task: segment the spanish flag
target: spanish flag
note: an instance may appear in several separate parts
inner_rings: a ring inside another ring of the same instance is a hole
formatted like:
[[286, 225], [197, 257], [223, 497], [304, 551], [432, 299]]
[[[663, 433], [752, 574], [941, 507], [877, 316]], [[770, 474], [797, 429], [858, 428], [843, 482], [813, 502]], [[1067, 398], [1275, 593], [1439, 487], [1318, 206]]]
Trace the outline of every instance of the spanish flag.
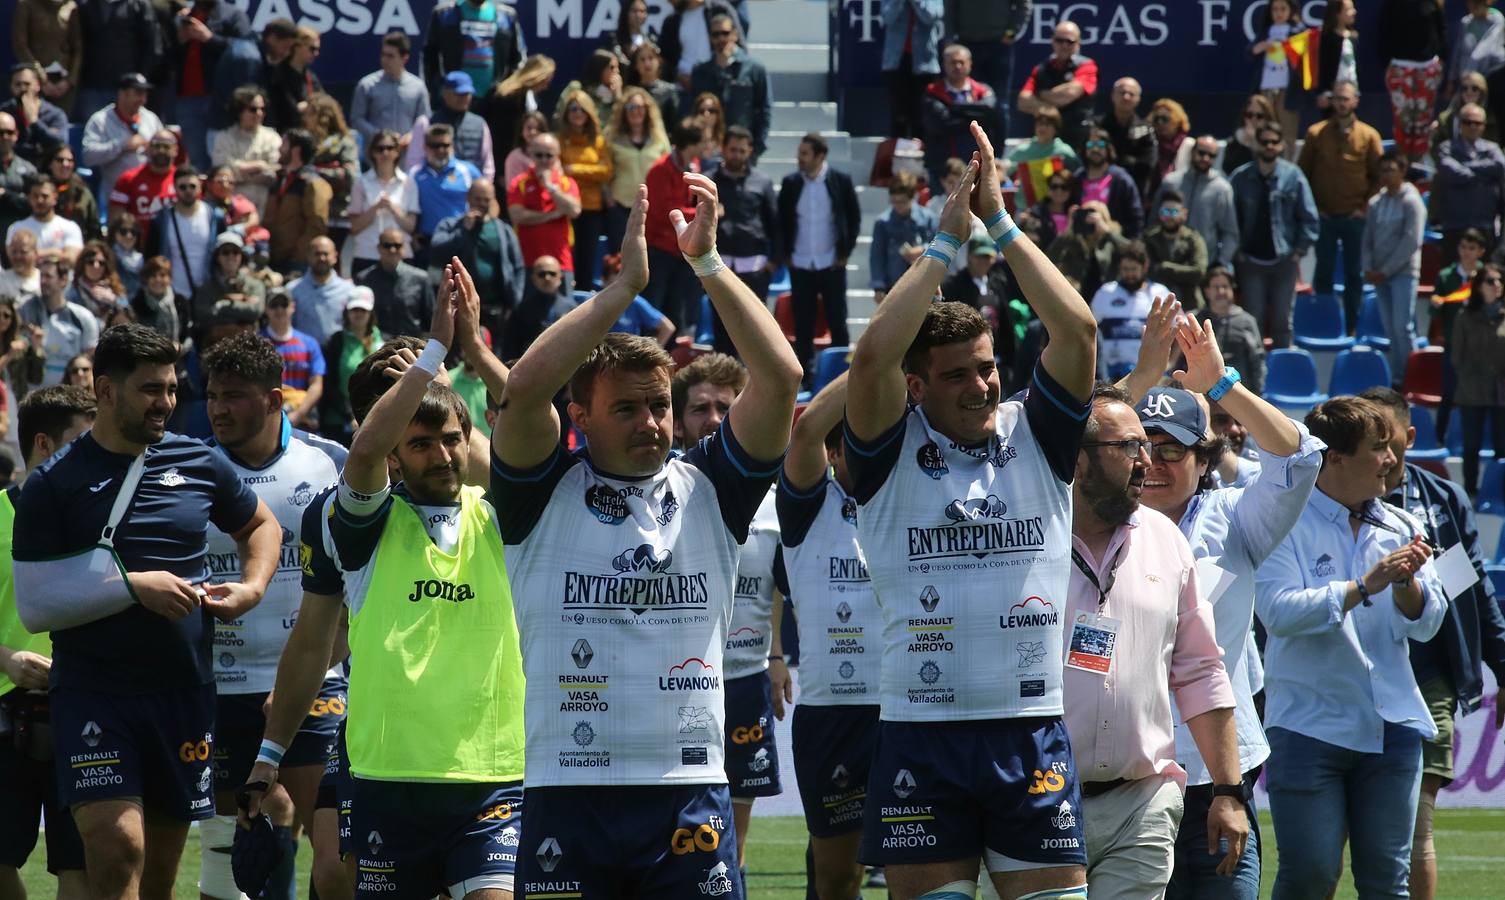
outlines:
[[1290, 65], [1300, 71], [1303, 90], [1311, 90], [1316, 77], [1318, 48], [1320, 43], [1320, 28], [1311, 28], [1307, 30], [1293, 35], [1280, 45]]
[[1434, 299], [1439, 304], [1462, 303], [1468, 300], [1472, 291], [1471, 281], [1466, 281], [1457, 289], [1449, 294], [1435, 296]]
[[1048, 184], [1051, 176], [1066, 169], [1064, 159], [1059, 155], [1019, 163], [1014, 177], [1022, 189], [1027, 206], [1033, 206], [1045, 199], [1048, 195]]

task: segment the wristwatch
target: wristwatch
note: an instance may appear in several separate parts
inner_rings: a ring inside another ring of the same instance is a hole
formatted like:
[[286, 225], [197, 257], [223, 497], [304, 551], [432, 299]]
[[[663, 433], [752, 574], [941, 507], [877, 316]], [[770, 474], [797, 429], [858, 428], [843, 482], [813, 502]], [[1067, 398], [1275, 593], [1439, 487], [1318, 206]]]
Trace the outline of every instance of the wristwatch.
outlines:
[[1232, 797], [1245, 804], [1252, 798], [1252, 792], [1244, 782], [1232, 784], [1223, 784], [1213, 783], [1213, 794], [1214, 798], [1223, 796]]

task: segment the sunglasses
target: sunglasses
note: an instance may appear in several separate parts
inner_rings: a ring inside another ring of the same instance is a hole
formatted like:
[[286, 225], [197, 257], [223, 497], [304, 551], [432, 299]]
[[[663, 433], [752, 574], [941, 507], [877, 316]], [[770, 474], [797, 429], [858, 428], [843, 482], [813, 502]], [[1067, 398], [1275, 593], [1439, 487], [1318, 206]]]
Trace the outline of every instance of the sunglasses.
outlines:
[[[375, 152], [395, 152], [400, 148], [395, 144], [383, 144], [381, 145], [377, 145], [373, 148]], [[431, 144], [430, 146], [435, 146]]]
[[1254, 111], [1246, 111], [1243, 117], [1247, 120], [1263, 121], [1267, 119], [1266, 115], [1260, 112]]
[[1048, 186], [1049, 191], [1070, 191], [1070, 185], [1066, 183], [1053, 183]]
[[1054, 44], [1066, 46], [1078, 44], [1079, 40], [1078, 39], [1062, 37], [1052, 37], [1052, 43]]
[[0, 129], [0, 136], [16, 136], [19, 132], [15, 129]]
[[1476, 127], [1482, 127], [1486, 124], [1484, 120], [1478, 119], [1460, 119], [1460, 123], [1465, 126]]
[[88, 267], [91, 266], [105, 266], [105, 261], [101, 258], [95, 257], [84, 260], [84, 266]]
[[380, 249], [398, 251], [402, 250], [404, 246], [402, 242], [380, 242], [379, 245]]
[[1182, 444], [1170, 442], [1151, 446], [1151, 455], [1153, 459], [1169, 463], [1181, 462], [1191, 450]]
[[1108, 145], [1108, 142], [1104, 140], [1090, 140], [1085, 143], [1084, 147], [1087, 149], [1106, 149]]
[[548, 160], [556, 158], [558, 154], [546, 152], [534, 152], [529, 154], [533, 159], [540, 160]]
[[1481, 280], [1483, 284], [1498, 286], [1502, 285], [1502, 278], [1498, 276], [1492, 276]]
[[631, 113], [632, 112], [646, 112], [646, 107], [640, 104], [630, 104], [624, 107], [625, 112]]
[[1178, 206], [1164, 206], [1159, 209], [1159, 215], [1165, 217], [1171, 217], [1178, 216], [1182, 213], [1182, 208]]
[[450, 149], [453, 145], [450, 143], [444, 143], [428, 142], [426, 146], [430, 149], [440, 150], [441, 149]]
[[710, 37], [714, 39], [732, 36], [735, 33], [731, 30], [716, 30], [709, 33]]

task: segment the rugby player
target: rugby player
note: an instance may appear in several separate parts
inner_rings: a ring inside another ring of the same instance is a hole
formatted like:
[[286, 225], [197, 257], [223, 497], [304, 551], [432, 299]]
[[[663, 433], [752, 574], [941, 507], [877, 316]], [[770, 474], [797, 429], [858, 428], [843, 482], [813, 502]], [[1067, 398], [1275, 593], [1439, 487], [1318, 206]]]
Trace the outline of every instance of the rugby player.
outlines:
[[[855, 348], [848, 380], [845, 455], [858, 505], [858, 534], [884, 620], [879, 738], [864, 813], [863, 862], [886, 865], [888, 889], [897, 900], [971, 898], [982, 859], [999, 894], [1009, 899], [1086, 897], [1081, 822], [1057, 814], [1063, 799], [1080, 808], [1077, 780], [1062, 714], [1062, 616], [1069, 575], [1072, 479], [1093, 383], [1097, 327], [1087, 304], [1004, 212], [992, 146], [979, 125], [970, 125], [980, 150], [943, 210], [937, 238], [892, 289]], [[1049, 336], [1023, 400], [1002, 401], [990, 329], [977, 311], [961, 303], [931, 303], [966, 233], [974, 183], [979, 214]]]
[[781, 537], [781, 577], [793, 603], [801, 640], [800, 702], [794, 711], [792, 730], [794, 760], [807, 827], [812, 837], [814, 885], [818, 900], [851, 900], [859, 894], [864, 868], [857, 860], [869, 772], [879, 726], [879, 671], [882, 615], [876, 604], [857, 533], [857, 507], [840, 427], [845, 409], [847, 376], [840, 376], [812, 399], [794, 426], [776, 501]]
[[[469, 438], [468, 408], [446, 383], [433, 383], [452, 336], [492, 389], [499, 392], [506, 369], [479, 343], [479, 297], [467, 274], [455, 259], [445, 273], [430, 341], [418, 358], [405, 346], [369, 357], [351, 378], [351, 402], [361, 421], [335, 501], [315, 504], [305, 516], [305, 607], [283, 658], [263, 752], [250, 776], [251, 812], [258, 811], [262, 784], [277, 779], [276, 757], [296, 726], [296, 710], [316, 691], [321, 665], [336, 644], [341, 596], [350, 608], [351, 684], [344, 763], [349, 769], [351, 839], [359, 861], [355, 895], [427, 898], [439, 893], [476, 900], [510, 898], [521, 808], [522, 712], [521, 664], [495, 518], [478, 489], [462, 486]], [[404, 356], [395, 388], [384, 392], [389, 364]], [[388, 482], [389, 466], [402, 478], [395, 487]], [[456, 737], [461, 718], [468, 727]]]
[[[18, 872], [34, 849], [45, 814], [48, 870], [58, 878], [58, 900], [88, 900], [83, 849], [73, 820], [59, 807], [52, 761], [52, 741], [46, 730], [51, 646], [47, 634], [28, 634], [16, 614], [11, 569], [11, 548], [16, 499], [25, 477], [0, 494], [0, 617], [0, 900], [24, 900], [26, 893]], [[85, 388], [59, 385], [31, 391], [18, 410], [18, 437], [25, 454], [25, 470], [32, 471], [90, 427], [95, 416], [96, 400]]]
[[[693, 223], [669, 210], [681, 247], [749, 371], [749, 382], [719, 428], [680, 457], [669, 458], [672, 430], [671, 359], [653, 339], [607, 333], [648, 280], [644, 219], [649, 214], [646, 189], [641, 187], [627, 224], [621, 276], [546, 330], [513, 368], [493, 436], [492, 503], [500, 512], [528, 672], [527, 797], [518, 875], [525, 895], [590, 898], [742, 896], [724, 761], [723, 651], [732, 614], [738, 550], [783, 458], [801, 374], [799, 362], [764, 304], [721, 261], [715, 249], [717, 195], [712, 179], [685, 172], [684, 181], [697, 202]], [[587, 445], [572, 455], [559, 447], [560, 421], [551, 400], [568, 383], [572, 394], [568, 412]]]
[[[197, 440], [165, 431], [176, 401], [176, 345], [151, 328], [133, 324], [108, 328], [98, 342], [94, 362], [98, 411], [94, 427], [35, 472], [20, 492], [13, 549], [17, 609], [28, 630], [53, 632], [52, 710], [60, 800], [70, 810], [83, 840], [91, 898], [169, 898], [189, 822], [214, 816], [211, 766], [215, 693], [212, 668], [210, 614], [224, 622], [241, 617], [259, 601], [277, 566], [281, 530], [268, 508], [244, 484], [223, 455]], [[242, 565], [242, 581], [208, 584], [207, 533], [211, 525], [232, 536]]]
[[[1137, 368], [1120, 383], [1137, 399], [1136, 411], [1153, 448], [1140, 502], [1177, 522], [1198, 561], [1203, 591], [1212, 591], [1225, 582], [1224, 592], [1210, 597], [1216, 634], [1234, 694], [1241, 781], [1217, 785], [1187, 725], [1177, 712], [1176, 760], [1187, 772], [1184, 812], [1175, 847], [1175, 867], [1166, 896], [1177, 898], [1225, 897], [1250, 900], [1258, 896], [1261, 870], [1260, 839], [1251, 785], [1271, 752], [1254, 702], [1248, 662], [1251, 657], [1256, 570], [1295, 526], [1315, 485], [1325, 444], [1242, 384], [1239, 372], [1226, 366], [1210, 324], [1175, 315], [1174, 301], [1156, 300], [1148, 320]], [[1227, 451], [1227, 440], [1213, 432], [1203, 397], [1215, 401], [1232, 422], [1223, 428], [1252, 436], [1260, 449], [1259, 461], [1242, 487], [1216, 487], [1215, 470]], [[1240, 858], [1208, 853], [1208, 837], [1218, 806], [1232, 803], [1247, 814], [1249, 835]], [[1184, 356], [1186, 366], [1172, 375], [1186, 390], [1152, 386], [1177, 348]]]
[[[772, 490], [759, 506], [739, 554], [733, 613], [723, 657], [726, 718], [725, 745], [726, 769], [735, 820], [739, 867], [745, 871], [745, 855], [752, 807], [757, 797], [778, 795], [781, 791], [774, 720], [783, 720], [785, 703], [793, 700], [788, 668], [778, 646], [782, 616], [773, 613], [782, 607], [782, 598], [775, 589], [774, 566], [780, 537]], [[688, 366], [675, 372], [671, 386], [677, 443], [684, 449], [714, 434], [748, 380], [747, 369], [733, 356], [713, 352], [696, 358]]]
[[[282, 356], [267, 339], [246, 331], [220, 341], [203, 355], [201, 364], [206, 377], [206, 409], [214, 437], [209, 443], [222, 452], [245, 484], [265, 502], [281, 526], [280, 562], [261, 603], [245, 617], [218, 623], [214, 632], [214, 671], [217, 688], [215, 763], [216, 816], [201, 826], [200, 896], [221, 900], [240, 898], [229, 864], [235, 824], [235, 789], [244, 783], [259, 749], [265, 726], [264, 705], [274, 684], [277, 664], [297, 616], [301, 599], [299, 542], [303, 513], [320, 491], [335, 483], [346, 456], [345, 447], [292, 428], [282, 412]], [[267, 896], [290, 899], [296, 896], [294, 814], [311, 826], [317, 789], [338, 726], [345, 716], [346, 685], [343, 671], [335, 666], [282, 762], [278, 789], [269, 796], [266, 806], [284, 850], [282, 866], [270, 879]], [[209, 538], [209, 565], [212, 578], [235, 578], [241, 569], [232, 539], [216, 529]], [[309, 832], [314, 844], [338, 839], [335, 834]]]

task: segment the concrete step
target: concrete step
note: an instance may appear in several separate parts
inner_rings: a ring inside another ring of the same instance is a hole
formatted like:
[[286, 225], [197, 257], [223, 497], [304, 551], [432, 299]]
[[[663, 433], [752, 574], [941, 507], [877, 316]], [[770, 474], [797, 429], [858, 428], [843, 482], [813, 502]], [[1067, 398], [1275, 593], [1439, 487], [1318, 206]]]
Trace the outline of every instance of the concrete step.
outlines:
[[854, 173], [859, 173], [859, 181], [865, 182], [870, 171], [879, 146], [884, 139], [876, 137], [852, 136], [850, 140], [850, 155]]
[[[766, 153], [767, 157], [783, 159], [796, 159], [798, 147], [807, 131], [801, 130], [781, 130], [777, 129], [770, 131], [767, 138], [768, 147]], [[840, 168], [846, 168], [851, 158], [851, 138], [845, 132], [821, 132], [829, 147], [829, 159]]]
[[829, 79], [825, 66], [825, 54], [811, 54], [818, 55], [821, 62], [818, 71], [781, 72], [770, 70], [770, 79], [773, 95], [784, 101], [805, 101], [824, 102], [830, 99]]
[[787, 74], [814, 72], [825, 74], [829, 67], [829, 46], [822, 40], [818, 43], [814, 42], [794, 43], [763, 43], [755, 40], [749, 47], [749, 54], [762, 64], [770, 74], [777, 96], [780, 83]]
[[794, 132], [801, 134], [812, 131], [824, 133], [833, 132], [837, 130], [837, 111], [835, 102], [809, 102], [799, 103], [775, 100], [772, 115], [772, 128], [776, 130]]
[[800, 43], [810, 41], [827, 42], [829, 31], [829, 20], [825, 0], [755, 0], [750, 6], [750, 33], [755, 42], [781, 42]]
[[862, 211], [864, 224], [870, 233], [872, 223], [889, 205], [887, 189], [863, 185], [867, 174], [867, 169], [862, 169], [859, 176], [854, 169], [854, 178], [859, 183], [856, 188], [860, 207]]

